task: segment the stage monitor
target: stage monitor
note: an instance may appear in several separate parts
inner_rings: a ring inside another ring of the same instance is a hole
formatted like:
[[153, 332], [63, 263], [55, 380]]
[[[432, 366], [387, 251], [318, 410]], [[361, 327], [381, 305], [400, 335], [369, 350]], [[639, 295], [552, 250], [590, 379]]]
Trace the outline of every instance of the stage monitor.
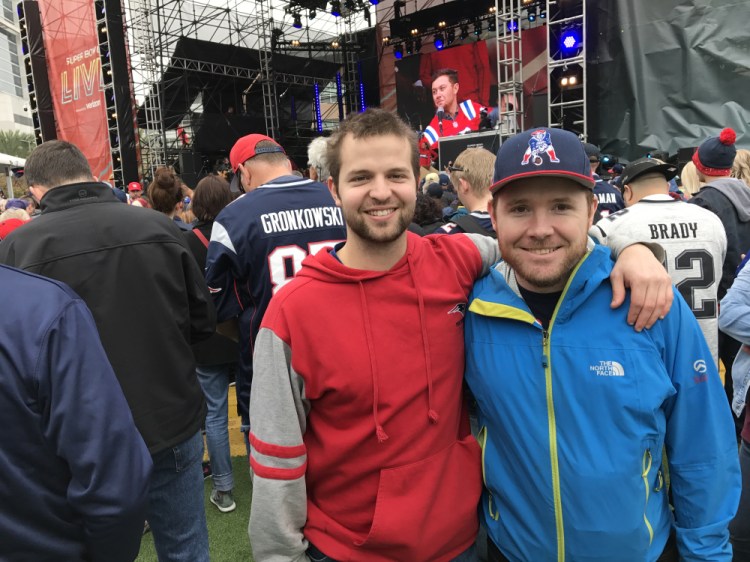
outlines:
[[468, 148], [485, 148], [495, 155], [502, 142], [499, 128], [491, 130], [440, 138], [438, 146], [439, 160], [439, 170], [445, 170], [449, 163], [455, 161], [459, 154]]

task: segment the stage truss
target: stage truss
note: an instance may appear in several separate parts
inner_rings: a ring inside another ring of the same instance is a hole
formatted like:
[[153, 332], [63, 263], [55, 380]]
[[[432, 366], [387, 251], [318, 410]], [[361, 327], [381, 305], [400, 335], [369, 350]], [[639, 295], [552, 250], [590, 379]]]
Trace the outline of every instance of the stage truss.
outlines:
[[[365, 27], [360, 13], [352, 12], [337, 18], [319, 10], [315, 19], [309, 18], [309, 10], [304, 10], [306, 26], [299, 30], [292, 26], [293, 15], [301, 10], [300, 1], [258, 0], [212, 0], [211, 4], [181, 0], [125, 0], [127, 33], [130, 49], [135, 102], [145, 112], [139, 128], [141, 171], [143, 177], [152, 177], [156, 167], [175, 163], [178, 153], [191, 148], [193, 137], [191, 114], [201, 113], [203, 100], [197, 98], [180, 126], [175, 129], [165, 127], [164, 75], [167, 68], [181, 68], [187, 71], [207, 73], [217, 77], [244, 78], [251, 82], [247, 89], [262, 88], [263, 110], [266, 134], [277, 139], [279, 132], [278, 90], [287, 85], [303, 85], [312, 87], [321, 78], [289, 73], [273, 67], [273, 53], [297, 54], [296, 42], [304, 46], [308, 57], [324, 57], [335, 62], [340, 61], [345, 79], [345, 91], [351, 108], [356, 107], [356, 94], [353, 50], [342, 48], [355, 30]], [[259, 59], [244, 67], [173, 57], [177, 42], [183, 37], [258, 50]], [[340, 43], [338, 49], [331, 46], [334, 41]], [[316, 133], [309, 130], [310, 139]]]

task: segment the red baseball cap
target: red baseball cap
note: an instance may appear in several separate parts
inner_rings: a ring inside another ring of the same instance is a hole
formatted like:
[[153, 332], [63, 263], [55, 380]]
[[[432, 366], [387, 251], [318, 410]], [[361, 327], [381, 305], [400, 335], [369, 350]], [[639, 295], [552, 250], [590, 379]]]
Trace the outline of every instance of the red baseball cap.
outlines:
[[[259, 154], [280, 152], [285, 153], [284, 149], [273, 139], [265, 135], [259, 134], [251, 134], [240, 138], [234, 145], [231, 150], [229, 156], [232, 169], [236, 173], [239, 165]], [[275, 145], [256, 150], [256, 145], [262, 141], [269, 141]]]
[[17, 218], [11, 218], [7, 219], [0, 223], [0, 240], [4, 239], [9, 234], [27, 222]]
[[128, 192], [137, 191], [142, 191], [142, 187], [140, 183], [135, 181], [128, 183]]

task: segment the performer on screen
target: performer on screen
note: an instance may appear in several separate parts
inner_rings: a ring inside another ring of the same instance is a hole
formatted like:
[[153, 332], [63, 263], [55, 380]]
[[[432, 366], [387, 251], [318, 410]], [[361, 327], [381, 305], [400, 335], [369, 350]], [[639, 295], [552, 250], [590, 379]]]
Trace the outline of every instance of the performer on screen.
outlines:
[[457, 71], [449, 68], [436, 70], [432, 77], [432, 96], [437, 112], [419, 139], [420, 150], [420, 164], [424, 167], [429, 167], [432, 160], [436, 159], [438, 139], [479, 130], [482, 119], [487, 113], [488, 109], [471, 100], [458, 101], [459, 84]]

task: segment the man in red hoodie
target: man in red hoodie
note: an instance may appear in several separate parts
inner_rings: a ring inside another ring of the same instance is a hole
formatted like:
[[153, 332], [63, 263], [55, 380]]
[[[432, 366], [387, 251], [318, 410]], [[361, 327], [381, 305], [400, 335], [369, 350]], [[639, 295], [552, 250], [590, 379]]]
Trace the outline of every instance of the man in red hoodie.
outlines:
[[[346, 242], [306, 258], [298, 275], [271, 299], [255, 344], [254, 375], [250, 403], [250, 435], [253, 496], [249, 532], [256, 562], [321, 560], [442, 562], [475, 560], [474, 543], [478, 527], [477, 506], [482, 481], [479, 446], [470, 434], [462, 391], [464, 314], [471, 285], [500, 257], [493, 239], [478, 235], [419, 237], [406, 231], [414, 211], [419, 157], [411, 130], [391, 112], [371, 109], [348, 120], [331, 140], [328, 154], [331, 176], [329, 187], [348, 225]], [[634, 269], [653, 271], [649, 309], [638, 321], [637, 328], [652, 322], [667, 309], [668, 277], [648, 249], [627, 249], [628, 261], [638, 256]], [[625, 291], [618, 273], [614, 301], [621, 303]], [[631, 309], [633, 322], [639, 310]]]

